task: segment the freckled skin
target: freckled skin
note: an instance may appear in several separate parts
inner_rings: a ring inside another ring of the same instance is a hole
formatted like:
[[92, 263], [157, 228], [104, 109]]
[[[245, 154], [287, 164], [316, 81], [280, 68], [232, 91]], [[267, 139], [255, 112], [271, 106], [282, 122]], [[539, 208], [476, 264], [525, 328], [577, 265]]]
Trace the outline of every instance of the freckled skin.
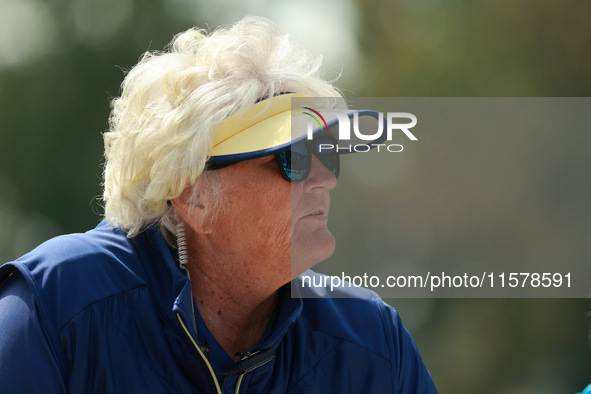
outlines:
[[336, 179], [314, 156], [310, 175], [303, 182], [291, 183], [284, 180], [273, 156], [238, 163], [218, 170], [224, 196], [224, 206], [212, 222], [207, 216], [207, 197], [202, 195], [200, 207], [187, 207], [187, 196], [172, 201], [176, 210], [187, 224], [189, 259], [188, 269], [193, 280], [193, 294], [198, 303], [199, 312], [210, 331], [230, 356], [241, 350], [256, 346], [264, 333], [277, 301], [277, 290], [292, 279], [317, 263], [329, 257], [334, 251], [335, 241], [327, 226], [327, 217], [330, 204], [329, 191], [336, 186]]

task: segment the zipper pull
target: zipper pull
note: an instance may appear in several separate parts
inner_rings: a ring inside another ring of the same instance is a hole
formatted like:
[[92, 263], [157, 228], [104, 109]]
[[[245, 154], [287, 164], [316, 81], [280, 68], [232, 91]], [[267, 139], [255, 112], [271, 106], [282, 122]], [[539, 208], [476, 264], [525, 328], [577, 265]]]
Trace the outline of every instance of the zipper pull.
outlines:
[[275, 358], [275, 352], [272, 348], [269, 348], [258, 351], [253, 351], [253, 349], [248, 349], [237, 353], [236, 355], [240, 356], [241, 358], [235, 367], [231, 372], [231, 374], [236, 374], [240, 375], [251, 371], [269, 362]]

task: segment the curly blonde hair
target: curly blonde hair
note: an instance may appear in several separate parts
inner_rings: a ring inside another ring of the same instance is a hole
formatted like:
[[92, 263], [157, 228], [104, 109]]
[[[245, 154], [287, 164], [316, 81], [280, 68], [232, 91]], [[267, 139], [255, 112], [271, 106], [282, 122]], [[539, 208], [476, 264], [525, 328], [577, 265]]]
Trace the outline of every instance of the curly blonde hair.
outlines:
[[314, 57], [288, 36], [279, 33], [273, 23], [267, 19], [251, 16], [243, 19], [231, 26], [217, 29], [208, 35], [206, 31], [194, 28], [177, 35], [163, 52], [145, 52], [137, 65], [128, 72], [122, 84], [121, 96], [113, 100], [108, 131], [104, 133], [105, 154], [104, 189], [105, 217], [109, 223], [126, 231], [130, 238], [150, 226], [156, 225], [174, 235], [177, 219], [173, 210], [166, 202], [179, 196], [186, 187], [209, 185], [203, 189], [214, 194], [218, 188], [207, 172], [203, 172], [218, 124], [231, 115], [245, 111], [259, 99], [282, 92], [293, 92], [312, 97], [340, 97], [340, 93], [332, 85], [318, 76], [322, 57]]

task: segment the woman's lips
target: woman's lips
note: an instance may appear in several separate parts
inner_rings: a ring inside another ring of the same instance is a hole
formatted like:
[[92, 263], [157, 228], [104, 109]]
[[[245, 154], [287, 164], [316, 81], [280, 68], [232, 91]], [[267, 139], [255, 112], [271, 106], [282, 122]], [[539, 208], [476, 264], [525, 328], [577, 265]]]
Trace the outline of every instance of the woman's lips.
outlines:
[[327, 218], [327, 211], [324, 209], [318, 209], [320, 210], [316, 210], [309, 214], [303, 217], [303, 219], [321, 219], [326, 220]]

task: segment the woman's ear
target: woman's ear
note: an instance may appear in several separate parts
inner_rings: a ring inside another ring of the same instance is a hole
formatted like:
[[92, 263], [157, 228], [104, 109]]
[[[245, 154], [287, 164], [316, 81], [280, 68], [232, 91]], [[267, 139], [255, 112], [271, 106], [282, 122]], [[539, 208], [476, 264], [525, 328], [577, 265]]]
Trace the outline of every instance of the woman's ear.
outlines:
[[182, 219], [188, 225], [197, 233], [204, 234], [211, 233], [212, 229], [211, 220], [207, 220], [210, 213], [211, 213], [206, 200], [205, 202], [201, 195], [197, 195], [192, 186], [189, 186], [184, 189], [180, 196], [170, 201], [176, 212]]

